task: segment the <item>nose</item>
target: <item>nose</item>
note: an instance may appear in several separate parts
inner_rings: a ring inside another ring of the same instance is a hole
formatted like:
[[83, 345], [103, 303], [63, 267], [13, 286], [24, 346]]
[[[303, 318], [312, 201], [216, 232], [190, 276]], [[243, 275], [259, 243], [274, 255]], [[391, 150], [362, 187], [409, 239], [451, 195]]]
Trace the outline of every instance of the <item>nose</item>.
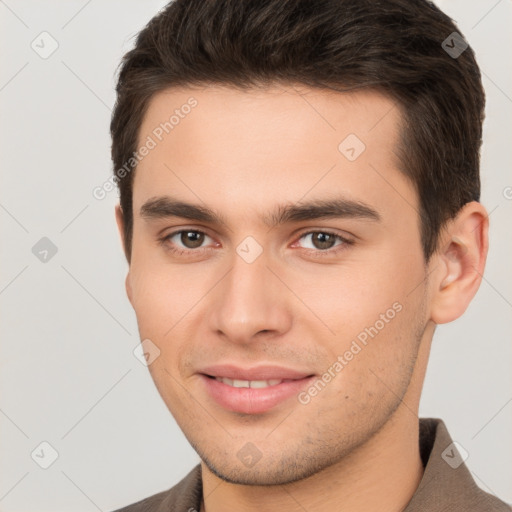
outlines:
[[212, 311], [210, 318], [210, 328], [219, 335], [234, 343], [243, 344], [249, 344], [263, 337], [280, 336], [289, 330], [292, 324], [291, 298], [290, 293], [282, 282], [275, 275], [280, 273], [272, 265], [272, 271], [268, 268], [271, 264], [264, 253], [255, 261], [250, 264], [238, 255], [234, 253], [231, 269], [215, 289], [215, 295], [211, 297]]

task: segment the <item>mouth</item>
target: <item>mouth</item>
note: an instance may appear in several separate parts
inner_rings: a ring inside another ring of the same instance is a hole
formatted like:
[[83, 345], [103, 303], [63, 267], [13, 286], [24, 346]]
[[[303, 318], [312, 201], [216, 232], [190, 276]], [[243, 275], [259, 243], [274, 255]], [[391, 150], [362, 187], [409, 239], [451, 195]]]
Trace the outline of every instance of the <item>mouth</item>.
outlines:
[[301, 390], [307, 387], [315, 377], [315, 375], [289, 369], [276, 367], [261, 367], [253, 369], [244, 369], [237, 367], [224, 365], [206, 369], [199, 373], [206, 395], [224, 410], [248, 414], [262, 414], [288, 402], [299, 394]]
[[225, 384], [237, 388], [243, 388], [262, 389], [278, 385], [284, 382], [290, 382], [294, 379], [281, 379], [259, 380], [246, 380], [232, 379], [225, 377], [215, 377], [207, 375], [207, 376]]

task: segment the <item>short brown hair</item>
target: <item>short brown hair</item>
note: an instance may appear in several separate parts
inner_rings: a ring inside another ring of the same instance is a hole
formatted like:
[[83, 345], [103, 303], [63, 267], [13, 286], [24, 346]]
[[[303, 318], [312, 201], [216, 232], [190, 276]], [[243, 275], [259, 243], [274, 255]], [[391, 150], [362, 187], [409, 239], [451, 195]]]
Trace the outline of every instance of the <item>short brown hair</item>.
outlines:
[[[113, 170], [130, 167], [122, 179], [116, 174], [125, 224], [125, 253], [130, 261], [133, 223], [132, 198], [135, 163], [131, 158], [137, 148], [139, 130], [150, 100], [156, 93], [173, 86], [229, 85], [240, 89], [286, 83], [339, 91], [370, 89], [382, 92], [397, 102], [403, 114], [400, 146], [396, 149], [403, 173], [413, 182], [419, 197], [422, 245], [426, 262], [436, 250], [439, 232], [446, 221], [454, 217], [465, 204], [480, 197], [479, 156], [485, 100], [480, 73], [472, 49], [466, 45], [453, 21], [432, 3], [425, 0], [227, 0], [174, 0], [155, 16], [137, 36], [135, 47], [124, 56], [121, 63], [116, 91], [117, 98], [111, 122]], [[449, 53], [449, 48], [458, 48], [460, 55]]]

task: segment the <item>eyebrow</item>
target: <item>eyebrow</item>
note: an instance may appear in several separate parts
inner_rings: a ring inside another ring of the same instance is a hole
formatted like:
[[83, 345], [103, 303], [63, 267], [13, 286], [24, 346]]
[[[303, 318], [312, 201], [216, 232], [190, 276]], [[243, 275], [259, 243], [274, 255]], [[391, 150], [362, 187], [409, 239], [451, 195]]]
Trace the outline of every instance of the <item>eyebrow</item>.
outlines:
[[[270, 214], [262, 218], [263, 223], [272, 228], [283, 224], [309, 220], [336, 218], [348, 218], [375, 221], [381, 221], [381, 215], [373, 208], [365, 203], [344, 198], [337, 198], [333, 199], [319, 199], [306, 202], [280, 205]], [[160, 219], [172, 217], [179, 217], [194, 221], [215, 224], [227, 224], [226, 218], [214, 210], [204, 206], [189, 203], [174, 199], [169, 196], [163, 196], [148, 199], [140, 209], [140, 216], [145, 219]]]

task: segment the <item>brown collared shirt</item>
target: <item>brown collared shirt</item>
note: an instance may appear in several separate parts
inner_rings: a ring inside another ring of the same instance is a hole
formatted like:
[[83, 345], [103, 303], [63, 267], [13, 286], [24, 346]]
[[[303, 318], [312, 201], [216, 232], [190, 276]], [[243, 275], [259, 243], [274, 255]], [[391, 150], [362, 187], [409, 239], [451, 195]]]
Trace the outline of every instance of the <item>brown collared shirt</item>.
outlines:
[[[512, 506], [481, 490], [476, 484], [451, 438], [442, 419], [421, 418], [419, 439], [421, 456], [425, 470], [421, 481], [411, 500], [403, 512], [512, 512]], [[115, 512], [199, 512], [202, 498], [201, 466], [197, 465], [189, 474], [176, 485], [170, 489], [118, 510]]]

